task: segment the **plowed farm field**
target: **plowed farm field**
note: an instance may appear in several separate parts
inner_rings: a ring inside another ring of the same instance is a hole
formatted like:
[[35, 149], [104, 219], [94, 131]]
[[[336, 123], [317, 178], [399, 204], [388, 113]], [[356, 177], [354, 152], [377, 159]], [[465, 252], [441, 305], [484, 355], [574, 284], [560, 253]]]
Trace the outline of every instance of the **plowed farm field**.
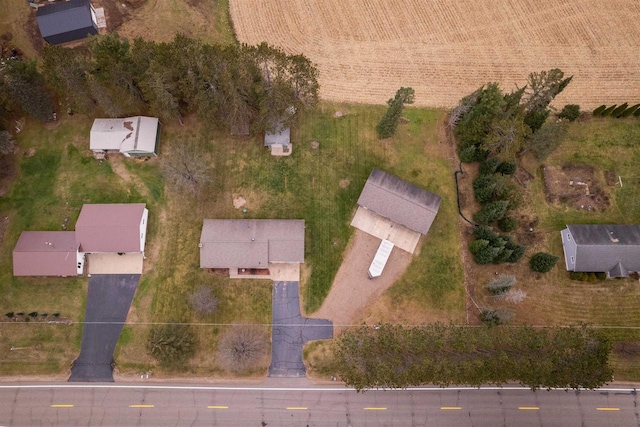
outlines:
[[462, 97], [486, 82], [497, 81], [506, 89], [522, 86], [529, 72], [557, 68], [574, 77], [573, 83], [556, 99], [556, 104], [575, 103], [588, 110], [603, 104], [640, 102], [640, 0], [632, 0], [344, 0], [230, 0], [230, 13], [237, 37], [243, 43], [256, 44], [264, 41], [282, 48], [289, 53], [303, 53], [316, 63], [320, 71], [321, 97], [330, 101], [382, 104], [401, 86], [412, 86], [416, 92], [416, 106], [452, 107]]

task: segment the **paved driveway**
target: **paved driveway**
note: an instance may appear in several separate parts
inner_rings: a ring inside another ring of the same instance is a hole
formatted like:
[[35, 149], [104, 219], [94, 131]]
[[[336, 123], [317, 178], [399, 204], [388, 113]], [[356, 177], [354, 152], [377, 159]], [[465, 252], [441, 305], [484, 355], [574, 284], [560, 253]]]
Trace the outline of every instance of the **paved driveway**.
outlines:
[[112, 275], [92, 275], [89, 280], [89, 286], [86, 304], [85, 321], [82, 337], [81, 351], [79, 357], [74, 361], [71, 371], [70, 382], [113, 382], [112, 367], [114, 361], [113, 354], [129, 310], [140, 276], [139, 274], [114, 274]]
[[299, 302], [299, 282], [293, 282], [279, 281], [274, 283], [273, 292], [273, 309], [272, 356], [271, 364], [269, 368], [269, 377], [304, 377], [306, 373], [306, 368], [302, 360], [302, 348], [305, 343], [312, 340], [329, 339], [333, 338], [333, 323], [324, 319], [309, 319], [301, 316]]

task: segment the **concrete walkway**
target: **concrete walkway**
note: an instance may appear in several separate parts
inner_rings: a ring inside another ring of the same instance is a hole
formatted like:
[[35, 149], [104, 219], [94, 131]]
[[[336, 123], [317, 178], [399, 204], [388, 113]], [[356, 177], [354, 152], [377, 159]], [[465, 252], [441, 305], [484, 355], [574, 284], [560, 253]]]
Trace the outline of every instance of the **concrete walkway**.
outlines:
[[272, 358], [269, 373], [269, 377], [304, 377], [306, 373], [306, 368], [302, 360], [302, 346], [309, 341], [333, 338], [333, 323], [324, 319], [309, 319], [301, 316], [299, 303], [299, 282], [295, 281], [290, 282], [279, 281], [274, 283], [273, 292], [273, 307]]

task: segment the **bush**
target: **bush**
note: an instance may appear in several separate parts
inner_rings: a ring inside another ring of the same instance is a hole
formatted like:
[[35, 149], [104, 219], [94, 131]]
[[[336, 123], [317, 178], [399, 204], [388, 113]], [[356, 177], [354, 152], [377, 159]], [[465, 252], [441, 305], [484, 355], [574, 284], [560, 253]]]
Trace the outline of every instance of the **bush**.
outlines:
[[497, 166], [496, 171], [496, 173], [499, 173], [503, 175], [514, 175], [516, 171], [516, 165], [514, 162], [510, 162], [504, 161], [506, 162], [502, 162]]
[[505, 215], [509, 206], [509, 202], [505, 200], [498, 200], [500, 201], [491, 202], [484, 205], [480, 211], [473, 215], [474, 220], [480, 224], [485, 225], [502, 219]]
[[511, 217], [504, 217], [498, 221], [498, 226], [501, 231], [506, 232], [510, 232], [516, 229], [517, 225], [517, 221], [515, 218]]
[[483, 204], [491, 201], [493, 197], [496, 184], [496, 178], [492, 175], [481, 175], [474, 179], [473, 183], [474, 193], [475, 198], [478, 202]]
[[538, 252], [531, 257], [530, 262], [530, 266], [533, 271], [541, 273], [545, 273], [551, 270], [555, 266], [559, 259], [559, 257], [543, 252]]
[[515, 318], [515, 314], [512, 310], [504, 308], [494, 310], [496, 309], [483, 309], [480, 314], [480, 320], [485, 323], [491, 325], [500, 325], [505, 324], [511, 322]]
[[496, 171], [501, 162], [498, 158], [494, 157], [485, 160], [480, 163], [479, 171], [480, 175], [492, 175], [497, 172]]
[[237, 372], [256, 367], [265, 359], [269, 345], [268, 335], [264, 329], [254, 325], [239, 325], [230, 327], [222, 334], [218, 346], [218, 359], [220, 364], [224, 369]]
[[487, 151], [481, 149], [474, 145], [465, 148], [461, 150], [459, 154], [460, 160], [464, 163], [470, 163], [483, 161], [487, 157], [488, 153]]
[[151, 356], [159, 362], [161, 366], [173, 368], [183, 367], [186, 362], [194, 355], [197, 345], [197, 341], [196, 337], [187, 325], [172, 323], [154, 326], [149, 333], [146, 345], [147, 350]]
[[603, 272], [596, 272], [595, 275], [598, 280], [602, 281], [607, 279], [607, 274]]
[[585, 275], [583, 272], [579, 272], [571, 271], [569, 274], [569, 276], [571, 280], [580, 281], [585, 281]]
[[4, 315], [9, 318], [13, 318], [14, 316], [14, 312], [8, 312]]
[[532, 133], [536, 132], [543, 126], [547, 119], [550, 113], [548, 109], [542, 110], [533, 110], [526, 114], [524, 120], [525, 124], [531, 129]]
[[600, 116], [607, 107], [605, 106], [607, 105], [602, 105], [600, 106], [594, 110], [593, 111], [593, 116]]
[[27, 315], [33, 318], [37, 317], [38, 316], [38, 312], [37, 312], [33, 311], [35, 312], [31, 312]]
[[198, 313], [204, 315], [209, 315], [215, 312], [218, 306], [218, 300], [213, 294], [211, 289], [203, 285], [202, 285], [197, 288], [198, 289], [189, 296], [188, 301], [190, 306]]
[[580, 114], [580, 109], [579, 105], [573, 104], [568, 104], [563, 107], [562, 111], [558, 114], [558, 117], [562, 119], [566, 119], [571, 122], [579, 118]]
[[516, 282], [515, 276], [509, 275], [500, 275], [499, 277], [491, 281], [485, 288], [493, 295], [498, 295], [503, 294], [510, 290], [510, 289]]

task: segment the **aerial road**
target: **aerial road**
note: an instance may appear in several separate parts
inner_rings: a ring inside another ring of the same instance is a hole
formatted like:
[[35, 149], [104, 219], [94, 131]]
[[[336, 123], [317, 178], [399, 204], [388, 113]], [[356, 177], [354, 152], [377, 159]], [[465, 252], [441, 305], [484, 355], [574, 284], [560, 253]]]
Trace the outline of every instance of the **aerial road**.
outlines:
[[451, 388], [444, 389], [429, 387], [400, 390], [373, 390], [362, 393], [340, 386], [317, 386], [283, 387], [275, 385], [265, 386], [246, 386], [180, 385], [147, 382], [141, 383], [79, 384], [75, 383], [29, 384], [0, 383], [0, 426], [66, 425], [121, 426], [135, 425], [142, 426], [300, 426], [474, 426], [564, 426], [640, 426], [636, 389], [632, 387], [612, 387], [595, 390], [544, 390], [533, 392], [523, 387]]

